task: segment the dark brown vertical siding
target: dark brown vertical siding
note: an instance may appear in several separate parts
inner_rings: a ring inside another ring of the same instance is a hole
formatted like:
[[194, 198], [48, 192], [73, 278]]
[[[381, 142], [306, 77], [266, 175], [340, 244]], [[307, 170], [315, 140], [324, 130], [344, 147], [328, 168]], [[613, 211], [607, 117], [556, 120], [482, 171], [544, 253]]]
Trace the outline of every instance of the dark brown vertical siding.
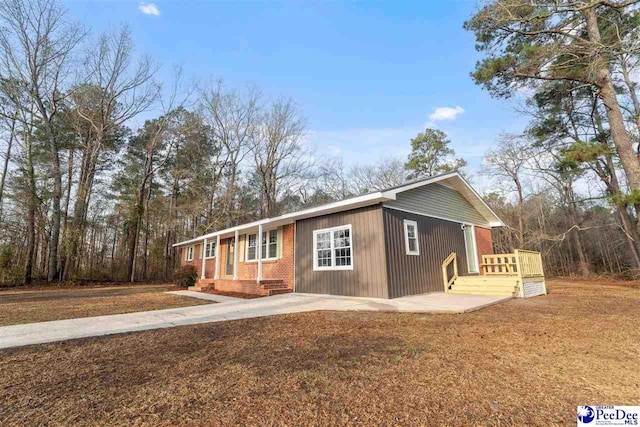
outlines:
[[[393, 298], [408, 295], [443, 291], [442, 262], [451, 252], [456, 252], [458, 256], [458, 262], [459, 274], [466, 274], [467, 270], [466, 255], [463, 232], [459, 223], [408, 213], [384, 207], [383, 211], [387, 265], [387, 269], [389, 280], [389, 297]], [[420, 256], [406, 255], [403, 219], [415, 220], [418, 225]]]
[[[303, 220], [296, 221], [295, 252], [295, 292], [316, 293], [355, 296], [388, 298], [388, 291], [385, 256], [382, 211], [381, 205], [376, 205]], [[354, 269], [339, 271], [313, 271], [313, 230], [352, 224], [352, 240]]]

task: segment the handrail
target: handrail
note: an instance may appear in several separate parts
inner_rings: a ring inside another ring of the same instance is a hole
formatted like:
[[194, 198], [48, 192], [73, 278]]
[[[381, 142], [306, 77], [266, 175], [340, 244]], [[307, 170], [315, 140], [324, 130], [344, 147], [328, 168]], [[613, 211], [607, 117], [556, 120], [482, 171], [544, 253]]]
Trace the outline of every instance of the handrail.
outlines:
[[[442, 262], [442, 270], [444, 286], [445, 292], [448, 292], [450, 288], [457, 279], [458, 278], [457, 255], [454, 251]], [[453, 263], [453, 274], [451, 278], [449, 278], [448, 271], [449, 264]]]

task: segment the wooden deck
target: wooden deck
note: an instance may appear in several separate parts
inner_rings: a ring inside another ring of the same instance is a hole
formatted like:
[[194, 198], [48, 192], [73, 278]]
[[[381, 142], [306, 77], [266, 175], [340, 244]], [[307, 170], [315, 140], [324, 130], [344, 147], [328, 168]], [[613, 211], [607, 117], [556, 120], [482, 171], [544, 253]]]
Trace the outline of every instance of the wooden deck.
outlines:
[[458, 276], [457, 256], [454, 251], [442, 262], [442, 270], [445, 292], [457, 294], [498, 295], [521, 297], [528, 297], [546, 294], [546, 288], [542, 263], [541, 254], [537, 252], [522, 250], [515, 250], [514, 253], [485, 255], [482, 256], [481, 273], [477, 275]]

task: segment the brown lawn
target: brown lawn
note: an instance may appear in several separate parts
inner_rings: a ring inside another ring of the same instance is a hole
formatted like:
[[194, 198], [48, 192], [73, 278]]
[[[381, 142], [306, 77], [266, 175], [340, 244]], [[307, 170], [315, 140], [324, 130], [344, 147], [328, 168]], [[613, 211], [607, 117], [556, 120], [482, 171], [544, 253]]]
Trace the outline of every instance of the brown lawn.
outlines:
[[550, 295], [526, 300], [514, 300], [469, 314], [439, 315], [317, 312], [175, 328], [0, 351], [0, 424], [99, 425], [336, 425], [574, 425], [577, 404], [640, 404], [640, 290], [635, 287], [552, 281]]
[[0, 326], [103, 315], [118, 314], [141, 311], [180, 307], [210, 303], [209, 301], [163, 293], [174, 286], [170, 285], [142, 285], [140, 286], [122, 286], [103, 288], [26, 291], [6, 291], [0, 292]]

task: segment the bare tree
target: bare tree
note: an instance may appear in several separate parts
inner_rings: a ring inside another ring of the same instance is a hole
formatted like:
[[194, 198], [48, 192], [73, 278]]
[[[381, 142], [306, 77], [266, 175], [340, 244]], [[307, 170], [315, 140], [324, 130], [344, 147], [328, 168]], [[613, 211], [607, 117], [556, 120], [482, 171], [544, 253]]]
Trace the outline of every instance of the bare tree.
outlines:
[[0, 134], [6, 145], [6, 151], [2, 154], [3, 158], [3, 165], [0, 180], [0, 224], [2, 223], [3, 215], [3, 205], [5, 190], [6, 180], [10, 164], [12, 151], [16, 137], [18, 116], [17, 118], [18, 112], [12, 101], [1, 95], [1, 89], [0, 92], [0, 101], [2, 105], [3, 114], [0, 117]]
[[350, 172], [351, 178], [351, 185], [354, 193], [361, 194], [373, 191], [377, 191], [402, 184], [404, 182], [407, 172], [403, 163], [397, 159], [386, 160], [381, 158], [378, 162], [372, 164], [358, 165], [351, 168]]
[[232, 213], [234, 205], [234, 198], [240, 166], [248, 154], [252, 152], [256, 142], [260, 112], [260, 103], [261, 93], [256, 88], [248, 87], [243, 91], [227, 89], [222, 81], [218, 81], [215, 86], [202, 91], [202, 111], [206, 122], [210, 129], [211, 135], [214, 141], [219, 141], [223, 148], [221, 156], [217, 160], [223, 168], [219, 168], [212, 185], [210, 196], [210, 214], [212, 214], [215, 195], [224, 171], [228, 174], [228, 183], [225, 194], [228, 215], [227, 220], [233, 222]]
[[518, 216], [518, 221], [516, 233], [517, 241], [520, 248], [525, 248], [525, 233], [526, 233], [524, 208], [525, 197], [522, 180], [526, 170], [527, 162], [532, 158], [532, 154], [530, 144], [524, 137], [510, 134], [505, 134], [500, 136], [496, 146], [493, 150], [488, 151], [484, 158], [484, 162], [486, 167], [483, 171], [484, 175], [495, 178], [495, 184], [515, 193], [517, 202]]
[[277, 204], [278, 195], [284, 181], [299, 178], [308, 165], [309, 159], [304, 151], [302, 143], [305, 127], [305, 122], [296, 104], [290, 99], [275, 101], [266, 113], [260, 126], [258, 142], [253, 149], [257, 175], [261, 191], [261, 217], [269, 217], [275, 215], [278, 209]]
[[48, 280], [53, 282], [58, 276], [59, 260], [58, 256], [61, 221], [62, 174], [60, 164], [60, 150], [59, 131], [56, 121], [64, 101], [65, 83], [71, 72], [73, 50], [84, 36], [84, 32], [76, 26], [69, 24], [65, 19], [65, 10], [54, 0], [7, 0], [0, 3], [0, 24], [3, 28], [0, 32], [0, 78], [18, 80], [27, 84], [27, 91], [36, 107], [39, 121], [43, 123], [42, 129], [48, 142], [51, 160], [51, 174], [53, 178], [51, 232], [49, 255]]

